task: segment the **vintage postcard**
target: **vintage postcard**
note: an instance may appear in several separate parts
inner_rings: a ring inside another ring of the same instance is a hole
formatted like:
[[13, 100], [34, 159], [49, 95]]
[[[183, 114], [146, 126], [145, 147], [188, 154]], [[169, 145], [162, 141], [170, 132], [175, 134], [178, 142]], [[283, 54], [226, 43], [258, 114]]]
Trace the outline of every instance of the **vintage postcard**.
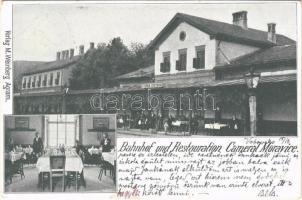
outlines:
[[2, 103], [1, 138], [3, 146], [1, 150], [3, 194], [6, 199], [17, 198], [19, 194], [52, 198], [53, 193], [62, 199], [64, 194], [73, 195], [77, 198], [144, 199], [220, 199], [226, 196], [235, 199], [301, 199], [301, 132], [300, 124], [301, 24], [301, 5], [298, 1], [271, 2], [223, 2], [189, 1], [171, 2], [152, 1], [92, 2], [78, 1], [58, 2], [46, 2], [8, 1], [2, 3], [1, 46], [1, 97]]

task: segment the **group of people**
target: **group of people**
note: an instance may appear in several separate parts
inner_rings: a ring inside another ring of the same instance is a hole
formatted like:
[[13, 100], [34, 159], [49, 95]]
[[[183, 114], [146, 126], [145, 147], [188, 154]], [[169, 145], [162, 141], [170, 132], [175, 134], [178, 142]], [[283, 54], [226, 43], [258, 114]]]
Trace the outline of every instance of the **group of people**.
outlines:
[[[102, 139], [100, 141], [100, 145], [102, 149], [103, 152], [110, 152], [112, 148], [111, 139], [109, 138], [107, 133], [103, 133]], [[76, 140], [76, 144], [75, 147], [77, 154], [80, 154], [80, 151], [84, 152], [88, 152], [87, 151], [83, 145], [78, 141], [80, 140]]]
[[[38, 158], [39, 157], [43, 154], [44, 148], [43, 141], [38, 132], [36, 132], [35, 135], [34, 140], [33, 138], [32, 149], [33, 149], [32, 154]], [[100, 146], [102, 147], [102, 151], [105, 152], [110, 152], [112, 147], [111, 140], [108, 136], [108, 134], [106, 133], [104, 133], [101, 140], [100, 141]], [[8, 152], [13, 151], [16, 146], [13, 141], [12, 137], [9, 137], [6, 146], [6, 148]], [[81, 149], [84, 153], [85, 152], [85, 148], [83, 145], [82, 146], [78, 140], [77, 139], [75, 146], [76, 151], [79, 155], [79, 153]]]
[[[102, 152], [110, 152], [112, 148], [111, 139], [109, 138], [107, 133], [104, 133], [101, 140], [100, 141], [100, 147], [102, 148]], [[76, 144], [75, 146], [76, 152], [81, 158], [83, 162], [88, 153], [89, 155], [88, 149], [83, 145], [78, 141], [80, 140], [76, 140]]]
[[[154, 113], [148, 114], [142, 113], [137, 115], [133, 118], [126, 114], [118, 116], [118, 127], [121, 128], [127, 129], [131, 128], [145, 130], [154, 129], [157, 131], [164, 131], [166, 135], [170, 132], [175, 131], [189, 132], [190, 135], [197, 135], [199, 131], [204, 128], [205, 120], [204, 120], [196, 115], [187, 117], [184, 116], [174, 117], [170, 114], [168, 117], [164, 117], [160, 114], [156, 115]], [[231, 120], [224, 122], [228, 124], [228, 130], [231, 132], [238, 133], [240, 128], [240, 122], [234, 115]], [[215, 123], [222, 123], [221, 116], [221, 111], [219, 107], [217, 107], [217, 111], [215, 113]], [[183, 123], [177, 127], [172, 123], [176, 121], [180, 121]]]
[[140, 115], [134, 115], [139, 117], [137, 117], [131, 118], [131, 117], [125, 114], [123, 115], [119, 115], [117, 120], [118, 122], [118, 127], [126, 129], [130, 128], [134, 128], [144, 130], [154, 129], [157, 131], [164, 131], [166, 135], [168, 132], [172, 132], [174, 127], [173, 122], [178, 120], [188, 122], [183, 126], [176, 130], [179, 130], [186, 131], [190, 128], [190, 133], [195, 134], [197, 134], [198, 130], [198, 121], [197, 117], [187, 118], [185, 116], [181, 116], [177, 118], [176, 118], [171, 115], [167, 116], [169, 117], [164, 117], [160, 114], [156, 115], [154, 113], [148, 114], [141, 113]]
[[[44, 148], [43, 146], [43, 142], [41, 137], [40, 137], [38, 132], [36, 132], [34, 137], [32, 146], [33, 150], [33, 154], [37, 156], [38, 158], [42, 153]], [[14, 141], [12, 137], [9, 137], [7, 143], [6, 148], [8, 152], [9, 150], [9, 152], [14, 150], [18, 145], [14, 144]]]
[[128, 115], [127, 114], [121, 115], [119, 115], [117, 120], [118, 122], [118, 127], [121, 128], [127, 129], [130, 128], [135, 128], [143, 130], [156, 129], [161, 129], [161, 123], [162, 119], [161, 115], [155, 115], [154, 113], [146, 115], [143, 113], [139, 115], [136, 115], [136, 117], [132, 118]]

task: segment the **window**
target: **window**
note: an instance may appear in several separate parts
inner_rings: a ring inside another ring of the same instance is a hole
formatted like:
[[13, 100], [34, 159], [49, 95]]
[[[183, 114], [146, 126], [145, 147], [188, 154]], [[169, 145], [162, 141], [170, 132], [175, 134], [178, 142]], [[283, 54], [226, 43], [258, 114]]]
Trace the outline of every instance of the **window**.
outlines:
[[34, 76], [33, 79], [32, 84], [32, 88], [35, 88], [36, 80], [36, 76]]
[[163, 61], [160, 65], [160, 72], [161, 72], [165, 73], [170, 71], [170, 52], [164, 52], [163, 55]]
[[184, 41], [186, 37], [186, 32], [182, 31], [181, 31], [179, 35], [179, 39], [182, 41]]
[[44, 78], [42, 85], [45, 87], [47, 82], [47, 73], [46, 75], [45, 73]]
[[37, 87], [41, 87], [41, 83], [42, 75], [39, 75], [38, 82], [37, 83]]
[[59, 85], [60, 76], [60, 72], [57, 72], [57, 76], [55, 80], [55, 85]]
[[27, 81], [26, 77], [23, 77], [23, 79], [22, 88], [25, 89], [26, 87], [26, 79]]
[[52, 86], [53, 84], [53, 73], [50, 74], [49, 86]]
[[187, 56], [187, 49], [180, 49], [179, 52], [179, 60], [176, 61], [176, 70], [180, 71], [184, 71], [186, 70]]
[[75, 145], [76, 135], [78, 131], [79, 127], [78, 126], [78, 120], [77, 116], [73, 115], [50, 115], [46, 117], [46, 127], [47, 143], [48, 147], [53, 147], [62, 144], [65, 146], [73, 146]]
[[30, 88], [31, 86], [31, 77], [29, 77], [27, 84], [27, 88]]
[[196, 49], [196, 58], [193, 59], [193, 68], [198, 69], [204, 69], [205, 67], [205, 46], [203, 45], [201, 46], [197, 46]]

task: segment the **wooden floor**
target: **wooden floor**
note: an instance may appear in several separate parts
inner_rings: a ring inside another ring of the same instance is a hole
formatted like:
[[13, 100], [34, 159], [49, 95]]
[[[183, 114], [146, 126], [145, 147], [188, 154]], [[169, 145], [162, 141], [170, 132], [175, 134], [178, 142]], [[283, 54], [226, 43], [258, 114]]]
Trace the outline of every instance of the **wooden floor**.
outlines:
[[[111, 176], [109, 175], [109, 171], [107, 172], [107, 176], [103, 175], [102, 180], [98, 180], [99, 167], [94, 166], [84, 166], [84, 173], [86, 184], [86, 188], [82, 186], [79, 188], [78, 192], [89, 192], [108, 193], [112, 193], [116, 191], [116, 187]], [[32, 166], [25, 166], [24, 168], [25, 178], [21, 179], [21, 175], [16, 175], [14, 176], [11, 184], [5, 186], [5, 192], [11, 193], [12, 192], [50, 192], [48, 188], [43, 191], [37, 186], [38, 182], [38, 171], [36, 167]], [[58, 185], [54, 188], [54, 192], [61, 192], [62, 186], [58, 181]], [[65, 192], [76, 192], [74, 186], [69, 187], [71, 188], [66, 188]]]

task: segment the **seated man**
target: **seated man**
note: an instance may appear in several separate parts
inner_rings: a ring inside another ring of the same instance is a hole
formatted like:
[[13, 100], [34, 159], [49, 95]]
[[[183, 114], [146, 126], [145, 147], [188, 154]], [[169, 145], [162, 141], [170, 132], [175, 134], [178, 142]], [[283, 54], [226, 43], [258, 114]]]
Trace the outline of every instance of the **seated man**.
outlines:
[[83, 145], [82, 146], [78, 140], [76, 140], [76, 146], [75, 144], [76, 153], [78, 154], [81, 152], [79, 151], [85, 152], [85, 149]]
[[101, 141], [102, 151], [105, 152], [110, 152], [111, 148], [111, 141], [108, 137], [108, 134], [106, 133], [104, 133], [103, 138]]
[[75, 144], [76, 153], [79, 155], [83, 162], [84, 162], [85, 158], [85, 154], [87, 154], [87, 151], [83, 145], [82, 146], [78, 140], [76, 140], [76, 146]]

